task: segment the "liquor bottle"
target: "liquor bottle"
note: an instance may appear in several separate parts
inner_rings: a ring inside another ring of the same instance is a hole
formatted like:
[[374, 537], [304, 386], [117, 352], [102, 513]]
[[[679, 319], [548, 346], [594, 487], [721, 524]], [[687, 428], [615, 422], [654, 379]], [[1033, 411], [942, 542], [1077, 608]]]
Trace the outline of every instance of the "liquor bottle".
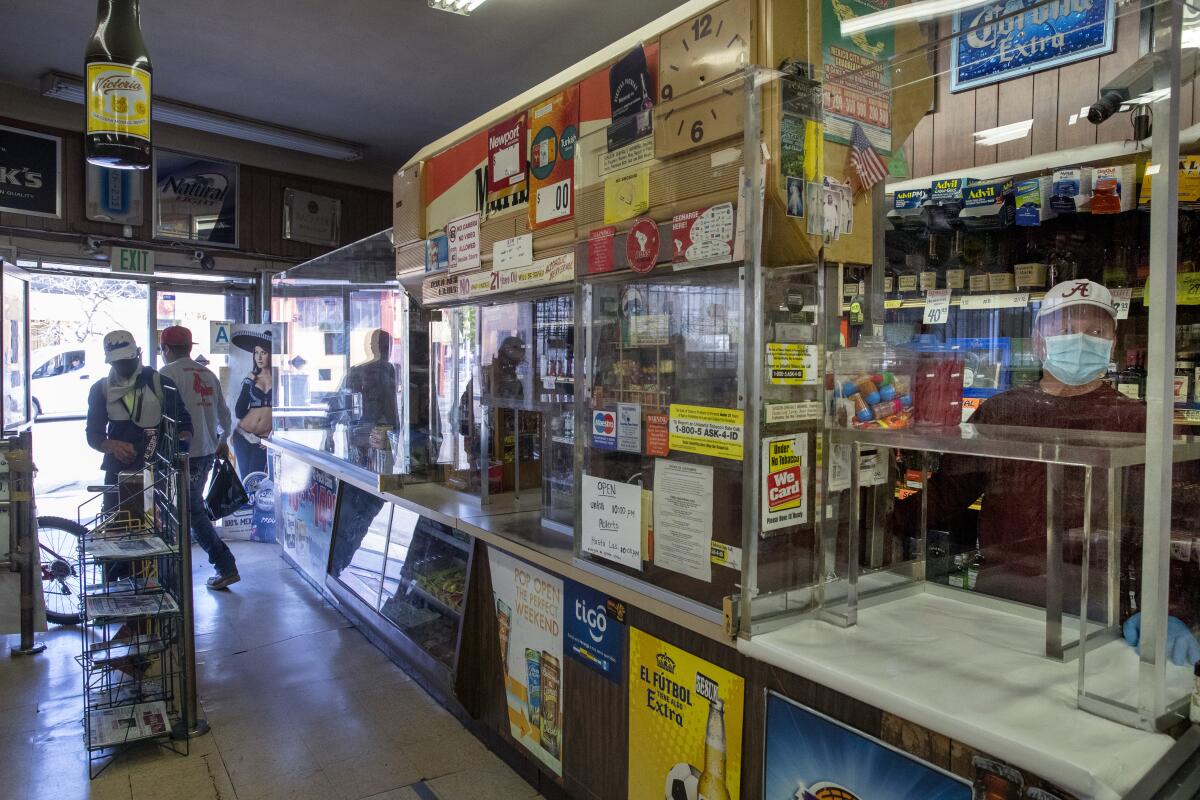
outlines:
[[921, 268], [918, 276], [919, 282], [919, 289], [922, 294], [938, 288], [938, 273], [939, 261], [937, 249], [937, 237], [930, 235], [928, 252], [925, 263]]
[[919, 288], [919, 274], [925, 267], [925, 256], [920, 253], [911, 253], [905, 256], [905, 264], [898, 277], [897, 286], [899, 295], [904, 298], [917, 296]]
[[139, 0], [99, 0], [96, 30], [87, 48], [85, 61], [86, 99], [85, 105], [86, 121], [85, 147], [87, 160], [100, 166], [121, 169], [148, 169], [151, 164], [151, 62], [141, 34]]
[[705, 764], [697, 786], [697, 800], [731, 800], [726, 784], [726, 740], [723, 713], [723, 703], [720, 699], [711, 702], [707, 724], [705, 746]]
[[1145, 371], [1140, 365], [1140, 351], [1132, 350], [1127, 354], [1127, 364], [1120, 374], [1117, 389], [1123, 394], [1133, 399], [1139, 400], [1144, 399]]
[[966, 274], [962, 258], [962, 231], [955, 231], [954, 244], [950, 255], [944, 265], [945, 287], [955, 292], [960, 292], [965, 288]]

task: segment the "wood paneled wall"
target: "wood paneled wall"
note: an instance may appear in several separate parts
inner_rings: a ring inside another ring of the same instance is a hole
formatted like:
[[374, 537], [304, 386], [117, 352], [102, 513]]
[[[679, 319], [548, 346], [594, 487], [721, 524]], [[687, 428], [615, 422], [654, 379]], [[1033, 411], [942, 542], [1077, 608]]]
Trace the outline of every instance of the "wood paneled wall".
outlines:
[[[341, 244], [347, 244], [389, 227], [391, 223], [391, 197], [389, 192], [317, 180], [242, 164], [239, 185], [239, 248], [212, 248], [222, 254], [235, 255], [239, 252], [266, 255], [302, 261], [318, 256], [331, 248], [283, 240], [283, 192], [286, 187], [341, 199]], [[122, 238], [122, 226], [91, 221], [85, 217], [85, 164], [82, 133], [0, 118], [0, 123], [15, 128], [51, 134], [62, 138], [63, 217], [55, 219], [0, 212], [0, 228], [9, 227], [68, 234], [89, 234], [109, 239]], [[151, 170], [143, 174], [144, 224], [134, 229], [132, 239], [139, 242], [153, 242]]]
[[[1083, 117], [1070, 124], [1070, 118], [1095, 102], [1101, 87], [1140, 57], [1140, 21], [1138, 13], [1121, 15], [1116, 21], [1114, 53], [972, 90], [950, 93], [950, 45], [940, 47], [937, 54], [936, 102], [934, 111], [924, 116], [904, 146], [912, 178], [962, 170], [1090, 144], [1121, 141], [1131, 136], [1128, 114], [1119, 114], [1097, 127]], [[973, 132], [1033, 118], [1031, 135], [994, 146], [975, 146]], [[1181, 97], [1181, 129], [1200, 120], [1200, 95], [1194, 95], [1192, 83], [1184, 85]], [[938, 35], [944, 39], [951, 34], [949, 19], [942, 22]]]

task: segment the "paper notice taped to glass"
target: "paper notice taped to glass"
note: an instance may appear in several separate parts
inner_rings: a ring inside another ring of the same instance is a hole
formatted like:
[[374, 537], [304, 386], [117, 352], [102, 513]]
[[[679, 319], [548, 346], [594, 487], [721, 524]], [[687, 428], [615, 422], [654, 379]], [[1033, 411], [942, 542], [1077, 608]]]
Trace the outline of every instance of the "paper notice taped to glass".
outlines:
[[583, 479], [583, 510], [582, 517], [583, 531], [581, 549], [585, 552], [640, 570], [642, 566], [642, 491], [641, 486], [614, 481], [584, 474]]
[[656, 459], [654, 478], [654, 565], [707, 582], [711, 581], [711, 548], [713, 521], [713, 467], [662, 459]]

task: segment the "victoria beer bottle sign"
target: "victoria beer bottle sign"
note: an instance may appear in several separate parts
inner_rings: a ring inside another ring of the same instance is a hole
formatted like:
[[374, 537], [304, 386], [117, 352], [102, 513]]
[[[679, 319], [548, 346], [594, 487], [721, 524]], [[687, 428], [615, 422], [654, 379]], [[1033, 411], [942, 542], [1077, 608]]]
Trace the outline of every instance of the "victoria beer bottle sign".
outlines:
[[139, 0], [99, 0], [96, 30], [88, 46], [86, 56], [86, 155], [89, 162], [105, 167], [123, 169], [148, 169], [151, 163], [151, 62], [141, 34]]

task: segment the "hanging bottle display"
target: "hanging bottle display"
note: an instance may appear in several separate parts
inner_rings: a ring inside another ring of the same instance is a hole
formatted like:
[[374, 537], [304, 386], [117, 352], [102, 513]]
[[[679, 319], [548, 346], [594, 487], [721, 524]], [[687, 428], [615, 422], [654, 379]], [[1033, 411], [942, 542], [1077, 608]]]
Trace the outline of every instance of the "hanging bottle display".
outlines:
[[148, 169], [151, 163], [151, 62], [141, 34], [139, 0], [99, 0], [96, 29], [86, 50], [85, 151], [88, 162], [104, 167], [122, 169]]

